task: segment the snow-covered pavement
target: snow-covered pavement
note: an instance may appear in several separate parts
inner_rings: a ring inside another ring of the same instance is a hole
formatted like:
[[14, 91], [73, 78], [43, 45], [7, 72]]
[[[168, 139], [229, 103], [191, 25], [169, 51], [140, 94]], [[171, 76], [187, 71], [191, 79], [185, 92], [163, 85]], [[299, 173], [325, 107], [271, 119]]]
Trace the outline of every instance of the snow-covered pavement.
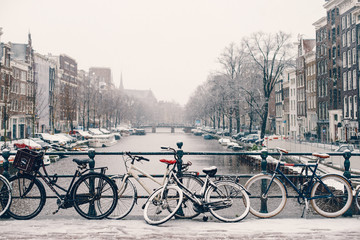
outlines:
[[93, 239], [173, 239], [171, 240], [180, 239], [328, 239], [360, 239], [360, 217], [327, 219], [325, 218], [312, 218], [308, 219], [300, 218], [282, 218], [264, 219], [248, 218], [238, 223], [224, 223], [211, 220], [204, 222], [200, 219], [190, 220], [172, 220], [160, 226], [153, 226], [146, 224], [144, 220], [140, 219], [120, 220], [88, 220], [77, 217], [72, 218], [70, 217], [59, 218], [49, 217], [41, 217], [26, 221], [10, 220], [0, 220], [0, 239]]

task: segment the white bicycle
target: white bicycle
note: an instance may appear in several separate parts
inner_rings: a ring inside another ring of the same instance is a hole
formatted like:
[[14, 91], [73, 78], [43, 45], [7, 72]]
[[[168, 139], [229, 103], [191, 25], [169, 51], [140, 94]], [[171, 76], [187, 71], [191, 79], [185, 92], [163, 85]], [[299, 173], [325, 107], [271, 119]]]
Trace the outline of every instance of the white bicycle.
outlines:
[[[170, 170], [168, 163], [164, 175], [161, 182], [135, 165], [135, 162], [146, 161], [150, 161], [150, 160], [141, 156], [132, 155], [129, 151], [123, 155], [124, 163], [127, 171], [126, 174], [113, 176], [112, 179], [115, 181], [118, 188], [118, 202], [115, 209], [112, 214], [107, 217], [111, 219], [121, 219], [125, 217], [130, 213], [138, 199], [137, 190], [131, 179], [135, 179], [149, 195], [153, 193], [153, 189], [148, 186], [145, 181], [141, 179], [139, 174], [141, 174], [148, 179], [160, 186], [164, 185], [167, 176]], [[204, 182], [198, 177], [196, 173], [186, 172], [186, 171], [191, 164], [191, 161], [182, 165], [182, 175], [181, 180], [184, 185], [193, 192], [200, 192]], [[182, 203], [182, 209], [175, 215], [180, 218], [192, 218], [197, 216], [200, 214], [194, 210], [192, 202], [184, 199]], [[161, 159], [160, 162], [166, 163], [169, 161], [177, 161], [175, 160], [169, 160]]]

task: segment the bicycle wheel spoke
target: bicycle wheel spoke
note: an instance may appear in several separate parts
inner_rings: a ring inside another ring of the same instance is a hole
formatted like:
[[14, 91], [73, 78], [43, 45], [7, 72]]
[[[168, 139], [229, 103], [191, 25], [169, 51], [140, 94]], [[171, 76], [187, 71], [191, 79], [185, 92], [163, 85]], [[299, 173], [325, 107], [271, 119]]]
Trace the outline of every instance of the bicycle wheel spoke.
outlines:
[[327, 217], [336, 217], [341, 215], [345, 213], [351, 204], [352, 198], [352, 191], [350, 186], [348, 182], [342, 177], [338, 175], [333, 174], [322, 176], [319, 181], [315, 183], [311, 192], [311, 203], [315, 211], [321, 215]]
[[212, 187], [207, 191], [205, 199], [211, 213], [213, 215], [218, 219], [222, 221], [229, 222], [234, 222], [239, 221], [245, 218], [249, 212], [250, 208], [250, 201], [248, 196], [246, 192], [242, 189], [240, 185], [230, 181], [220, 181], [216, 183], [216, 187]]

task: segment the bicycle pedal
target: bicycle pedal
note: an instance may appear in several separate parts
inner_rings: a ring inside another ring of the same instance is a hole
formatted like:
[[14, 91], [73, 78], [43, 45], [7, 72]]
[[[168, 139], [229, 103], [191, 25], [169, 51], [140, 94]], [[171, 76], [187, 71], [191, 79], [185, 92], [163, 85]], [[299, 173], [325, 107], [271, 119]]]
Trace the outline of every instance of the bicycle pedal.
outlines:
[[59, 212], [59, 209], [58, 209], [52, 213], [54, 215]]

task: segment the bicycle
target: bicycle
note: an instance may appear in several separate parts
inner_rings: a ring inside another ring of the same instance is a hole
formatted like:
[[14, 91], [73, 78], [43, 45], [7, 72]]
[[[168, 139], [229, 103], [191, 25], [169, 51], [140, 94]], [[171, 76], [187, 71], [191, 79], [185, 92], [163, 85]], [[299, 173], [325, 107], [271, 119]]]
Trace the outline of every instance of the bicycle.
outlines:
[[[203, 171], [206, 175], [204, 183], [199, 193], [194, 193], [181, 183], [180, 179], [177, 176], [177, 172], [175, 168], [176, 159], [172, 161], [166, 161], [167, 164], [173, 166], [170, 171], [164, 185], [152, 193], [147, 200], [144, 206], [144, 218], [147, 223], [153, 225], [158, 225], [164, 223], [174, 216], [178, 210], [180, 208], [184, 198], [193, 203], [194, 210], [198, 213], [210, 212], [216, 219], [226, 222], [236, 222], [242, 220], [248, 215], [250, 208], [250, 202], [248, 194], [244, 187], [232, 181], [222, 180], [213, 182], [209, 177], [214, 177], [217, 171], [216, 167], [205, 168]], [[164, 149], [176, 152], [176, 150], [169, 147], [161, 147]], [[202, 220], [207, 221], [208, 217], [205, 215]]]
[[[145, 182], [140, 179], [139, 173], [146, 177], [148, 179], [160, 186], [164, 185], [167, 176], [169, 172], [169, 165], [167, 165], [164, 176], [161, 182], [135, 165], [135, 162], [150, 161], [150, 160], [141, 156], [132, 155], [130, 152], [126, 152], [123, 156], [123, 161], [127, 172], [123, 175], [117, 175], [110, 178], [115, 181], [118, 188], [118, 202], [116, 207], [112, 214], [107, 217], [113, 219], [121, 219], [126, 217], [130, 213], [138, 199], [137, 190], [135, 186], [130, 179], [131, 178], [136, 180], [149, 195], [153, 192]], [[188, 162], [183, 164], [181, 169], [182, 173], [181, 182], [189, 189], [193, 192], [199, 192], [204, 182], [199, 178], [195, 172], [187, 172], [188, 168], [192, 162]], [[182, 206], [182, 211], [179, 211], [176, 216], [180, 218], [193, 218], [200, 214], [193, 210], [192, 203], [184, 199]], [[159, 162], [167, 163], [168, 160], [162, 159]], [[128, 166], [128, 161], [131, 164]]]
[[[302, 214], [302, 218], [309, 209], [309, 201], [316, 212], [325, 217], [336, 217], [345, 213], [351, 205], [352, 199], [352, 187], [350, 182], [343, 176], [335, 174], [327, 174], [320, 176], [316, 173], [320, 161], [329, 157], [329, 154], [312, 153], [317, 159], [316, 163], [298, 164], [292, 164], [280, 162], [284, 153], [288, 153], [285, 149], [277, 148], [278, 152], [280, 153], [280, 157], [273, 174], [263, 173], [253, 176], [246, 182], [245, 187], [251, 194], [250, 202], [251, 202], [250, 212], [254, 215], [261, 218], [269, 218], [277, 215], [282, 211], [286, 204], [288, 192], [284, 182], [288, 183], [297, 193], [297, 199], [299, 204], [305, 204]], [[305, 182], [298, 187], [281, 171], [280, 166], [302, 167], [300, 175], [304, 174]]]
[[9, 182], [6, 178], [6, 177], [0, 174], [0, 217], [2, 216], [6, 213], [10, 206], [12, 201], [12, 191], [11, 186]]
[[[10, 178], [9, 181], [13, 188], [12, 196], [13, 200], [8, 211], [9, 215], [15, 219], [24, 220], [33, 218], [39, 214], [44, 206], [46, 201], [46, 192], [44, 186], [38, 178], [39, 177], [43, 180], [50, 189], [56, 195], [58, 208], [53, 214], [57, 213], [61, 209], [66, 209], [72, 207], [83, 217], [89, 219], [101, 219], [108, 216], [115, 208], [117, 201], [117, 189], [116, 185], [110, 178], [105, 175], [106, 167], [93, 168], [96, 170], [100, 170], [100, 172], [94, 172], [87, 167], [91, 159], [72, 159], [77, 164], [77, 168], [67, 189], [57, 184], [58, 177], [56, 173], [51, 179], [48, 174], [43, 160], [44, 152], [39, 153], [26, 149], [20, 149], [17, 153], [13, 165], [19, 169], [18, 173]], [[44, 173], [39, 172], [41, 167]]]

